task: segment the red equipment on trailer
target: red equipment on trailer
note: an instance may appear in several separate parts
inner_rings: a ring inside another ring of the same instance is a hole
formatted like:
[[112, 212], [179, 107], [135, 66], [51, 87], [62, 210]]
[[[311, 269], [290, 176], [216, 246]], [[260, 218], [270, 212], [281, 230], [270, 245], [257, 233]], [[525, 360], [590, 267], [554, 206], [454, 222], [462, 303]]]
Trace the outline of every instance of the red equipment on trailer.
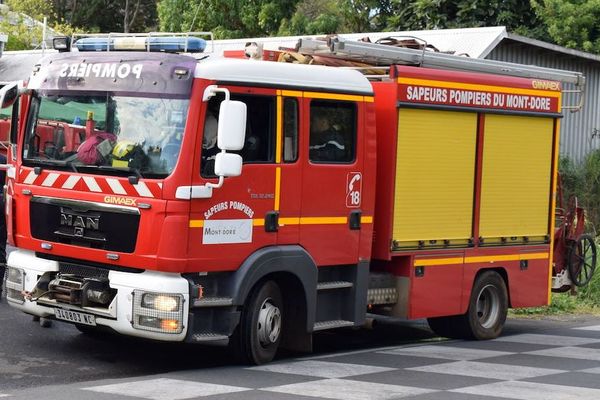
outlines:
[[[82, 331], [109, 329], [128, 335], [161, 340], [232, 344], [249, 363], [270, 362], [279, 347], [309, 351], [313, 331], [366, 324], [368, 312], [407, 318], [428, 318], [431, 328], [444, 336], [483, 339], [499, 336], [509, 308], [548, 304], [552, 279], [553, 217], [561, 105], [561, 81], [584, 84], [581, 74], [358, 42], [301, 41], [300, 51], [346, 63], [350, 61], [386, 66], [387, 72], [371, 81], [355, 69], [221, 58], [204, 54], [184, 55], [169, 52], [201, 50], [203, 43], [188, 38], [122, 37], [116, 35], [74, 42], [80, 51], [42, 59], [25, 88], [11, 84], [1, 92], [3, 106], [15, 101], [14, 121], [7, 198], [10, 243], [19, 248], [10, 255], [7, 284], [9, 304], [29, 314], [72, 322]], [[112, 52], [124, 46], [142, 48], [145, 52]]]

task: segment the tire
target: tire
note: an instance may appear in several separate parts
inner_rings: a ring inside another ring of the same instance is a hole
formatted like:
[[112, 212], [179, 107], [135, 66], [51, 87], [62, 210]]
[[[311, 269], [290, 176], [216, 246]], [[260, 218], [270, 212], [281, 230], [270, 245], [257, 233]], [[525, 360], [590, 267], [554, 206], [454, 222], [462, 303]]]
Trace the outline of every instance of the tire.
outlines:
[[503, 278], [497, 273], [493, 271], [488, 271], [481, 274], [476, 280], [472, 289], [469, 305], [467, 312], [463, 317], [462, 326], [466, 334], [466, 338], [480, 340], [494, 339], [500, 335], [504, 326], [506, 320], [508, 309], [508, 295], [506, 285]]
[[485, 271], [474, 282], [467, 311], [464, 315], [432, 318], [428, 319], [429, 327], [438, 335], [456, 339], [467, 339], [484, 340], [496, 338], [502, 333], [508, 310], [508, 295], [506, 285], [502, 277], [494, 271]]
[[440, 317], [428, 318], [427, 321], [431, 330], [437, 335], [440, 336], [454, 339], [458, 338], [462, 338], [464, 335], [459, 331], [456, 320], [462, 316], [448, 316], [444, 317]]
[[268, 281], [256, 286], [253, 290], [242, 312], [240, 323], [237, 334], [237, 352], [243, 363], [258, 365], [268, 363], [275, 357], [281, 340], [283, 329], [283, 302], [281, 292], [277, 284], [273, 281]]
[[597, 251], [594, 239], [591, 235], [583, 234], [569, 246], [567, 254], [567, 267], [570, 279], [576, 286], [581, 287], [587, 285], [591, 280], [595, 271], [597, 258]]

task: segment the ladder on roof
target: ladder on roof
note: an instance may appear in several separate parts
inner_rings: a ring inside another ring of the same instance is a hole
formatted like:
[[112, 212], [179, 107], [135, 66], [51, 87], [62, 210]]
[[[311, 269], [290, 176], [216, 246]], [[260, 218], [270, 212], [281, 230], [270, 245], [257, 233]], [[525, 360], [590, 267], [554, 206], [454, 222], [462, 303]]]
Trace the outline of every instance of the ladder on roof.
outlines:
[[300, 39], [298, 45], [298, 52], [303, 54], [318, 55], [361, 62], [374, 65], [390, 65], [399, 64], [444, 69], [486, 73], [555, 81], [574, 85], [575, 89], [562, 91], [565, 93], [577, 94], [579, 98], [576, 105], [563, 106], [562, 108], [571, 110], [572, 112], [579, 111], [583, 106], [585, 90], [585, 76], [578, 72], [492, 60], [480, 59], [435, 52], [425, 50], [425, 45], [422, 50], [365, 42], [345, 40], [339, 37], [331, 37], [326, 40]]

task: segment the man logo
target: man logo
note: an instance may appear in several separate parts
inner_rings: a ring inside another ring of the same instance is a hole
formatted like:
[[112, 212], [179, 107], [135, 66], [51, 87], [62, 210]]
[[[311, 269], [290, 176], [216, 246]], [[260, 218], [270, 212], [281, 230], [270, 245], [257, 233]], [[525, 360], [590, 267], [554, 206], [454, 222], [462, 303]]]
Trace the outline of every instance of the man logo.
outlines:
[[[83, 236], [84, 229], [99, 230], [99, 225], [100, 217], [90, 217], [72, 214], [61, 210], [60, 219], [60, 225], [63, 226], [73, 227], [75, 236]], [[79, 231], [80, 235], [77, 234]]]

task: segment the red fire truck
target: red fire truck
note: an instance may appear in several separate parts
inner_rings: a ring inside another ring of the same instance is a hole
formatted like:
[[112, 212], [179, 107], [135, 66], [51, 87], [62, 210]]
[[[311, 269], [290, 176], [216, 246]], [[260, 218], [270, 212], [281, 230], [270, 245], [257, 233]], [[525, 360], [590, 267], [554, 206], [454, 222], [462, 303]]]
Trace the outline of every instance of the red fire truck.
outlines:
[[[502, 331], [508, 308], [548, 305], [553, 279], [552, 247], [562, 82], [583, 84], [581, 74], [342, 40], [300, 43], [306, 53], [384, 64], [387, 72], [373, 80], [354, 69], [225, 58], [201, 52], [205, 44], [189, 37], [112, 37], [81, 38], [72, 45], [80, 51], [65, 51], [42, 59], [26, 82], [2, 88], [1, 105], [13, 105], [6, 202], [9, 242], [18, 249], [9, 255], [7, 285], [9, 305], [31, 315], [74, 323], [83, 332], [111, 330], [121, 334], [165, 341], [230, 344], [250, 363], [269, 363], [280, 347], [303, 351], [310, 350], [313, 332], [331, 328], [363, 326], [369, 313], [412, 319], [427, 318], [432, 329], [443, 336], [482, 339], [496, 338]], [[119, 51], [133, 46], [144, 51]]]

